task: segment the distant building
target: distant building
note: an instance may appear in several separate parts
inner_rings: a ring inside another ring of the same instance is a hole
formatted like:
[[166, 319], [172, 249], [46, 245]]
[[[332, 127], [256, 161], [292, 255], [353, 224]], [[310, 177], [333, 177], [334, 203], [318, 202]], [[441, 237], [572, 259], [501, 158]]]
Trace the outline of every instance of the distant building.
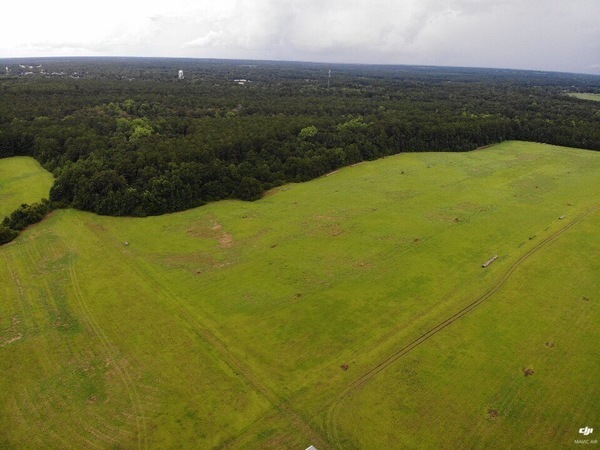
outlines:
[[183, 70], [179, 70], [178, 74], [178, 78], [179, 80], [183, 80], [184, 79], [184, 75]]

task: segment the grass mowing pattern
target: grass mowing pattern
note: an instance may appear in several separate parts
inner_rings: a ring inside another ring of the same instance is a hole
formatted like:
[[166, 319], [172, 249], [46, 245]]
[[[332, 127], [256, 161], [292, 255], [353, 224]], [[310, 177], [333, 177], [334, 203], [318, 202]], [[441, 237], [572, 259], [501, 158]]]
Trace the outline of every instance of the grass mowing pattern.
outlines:
[[[307, 184], [283, 186], [256, 203], [225, 201], [181, 213], [142, 219], [101, 217], [75, 211], [58, 211], [0, 250], [0, 299], [0, 370], [0, 432], [2, 446], [166, 448], [171, 446], [232, 448], [261, 446], [282, 448], [329, 447], [339, 441], [343, 447], [455, 446], [464, 441], [467, 447], [494, 442], [510, 447], [541, 437], [528, 428], [540, 431], [567, 414], [595, 417], [588, 404], [575, 414], [573, 402], [561, 404], [540, 391], [519, 391], [517, 383], [543, 380], [560, 393], [561, 380], [542, 370], [519, 333], [512, 329], [514, 298], [504, 292], [555, 292], [579, 289], [591, 300], [577, 305], [592, 308], [600, 290], [594, 277], [599, 267], [588, 241], [598, 242], [597, 213], [591, 213], [552, 242], [547, 241], [591, 208], [600, 193], [598, 153], [514, 141], [467, 154], [405, 154], [345, 169]], [[335, 440], [325, 420], [333, 402], [358, 378], [493, 289], [493, 297], [380, 372], [346, 397], [335, 419]], [[593, 342], [572, 331], [569, 323], [556, 322], [564, 310], [546, 308], [542, 312], [558, 326], [553, 350], [559, 362], [574, 352], [595, 352]], [[597, 397], [582, 373], [571, 384], [570, 393]], [[577, 272], [577, 287], [544, 270], [571, 272], [559, 262], [564, 258]], [[521, 401], [549, 406], [530, 416], [513, 406], [516, 391]], [[540, 316], [539, 308], [524, 308], [518, 318], [522, 325]], [[563, 432], [540, 436], [550, 444], [563, 445]], [[581, 263], [562, 245], [573, 237], [573, 251], [587, 262]], [[462, 415], [448, 407], [450, 399], [466, 409]], [[480, 265], [496, 253], [500, 257], [486, 270]], [[522, 370], [531, 365], [536, 374], [524, 378]], [[443, 433], [429, 422], [442, 424], [453, 432]], [[594, 370], [588, 361], [574, 366]], [[518, 262], [537, 248], [541, 249], [524, 262]], [[470, 370], [489, 379], [489, 387]], [[489, 418], [488, 410], [499, 411], [497, 418]], [[562, 342], [568, 332], [573, 335], [571, 343]], [[497, 310], [491, 318], [484, 315], [490, 308]], [[486, 428], [488, 418], [497, 431]]]
[[53, 178], [51, 174], [42, 168], [37, 161], [32, 158], [26, 157], [12, 157], [0, 160], [0, 221], [7, 215], [24, 203], [30, 204], [35, 202], [39, 202], [42, 198], [48, 198], [50, 188], [53, 182]]

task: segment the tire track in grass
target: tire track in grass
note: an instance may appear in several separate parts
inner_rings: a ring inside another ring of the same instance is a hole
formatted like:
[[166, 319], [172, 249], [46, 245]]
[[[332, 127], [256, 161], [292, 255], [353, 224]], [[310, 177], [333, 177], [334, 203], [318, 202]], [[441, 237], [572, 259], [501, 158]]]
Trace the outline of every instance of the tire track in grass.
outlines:
[[[5, 255], [5, 260], [7, 265], [7, 269], [10, 276], [16, 289], [22, 316], [23, 320], [27, 317], [32, 316], [27, 313], [31, 310], [31, 306], [28, 301], [19, 276], [17, 272], [15, 263], [14, 256], [7, 252], [3, 255]], [[36, 324], [34, 319], [31, 317], [33, 328], [37, 328], [37, 324]]]
[[[86, 438], [87, 445], [103, 448], [107, 446], [114, 446], [119, 444], [119, 436], [123, 434], [123, 430], [119, 429], [114, 426], [104, 417], [95, 414], [92, 423], [97, 427], [103, 427], [103, 430], [92, 427], [89, 422], [85, 422], [83, 418], [79, 417], [76, 424], [72, 424], [71, 428], [75, 434], [81, 434], [81, 430], [85, 430], [90, 435], [96, 439], [95, 443]], [[49, 244], [42, 249], [38, 240], [33, 240], [26, 246], [25, 250], [29, 260], [28, 267], [33, 269], [39, 273], [49, 270], [46, 266], [48, 260], [55, 260], [66, 251], [70, 250], [63, 245]], [[47, 280], [37, 280], [36, 284], [43, 292], [38, 297], [45, 307], [50, 319], [53, 312], [57, 313], [57, 303], [53, 301], [55, 295], [52, 290]], [[132, 436], [135, 432], [127, 430]], [[51, 322], [51, 326], [56, 326], [56, 323]], [[70, 260], [68, 260], [67, 268], [70, 264]], [[70, 355], [76, 356], [75, 352]]]
[[20, 307], [21, 319], [16, 322], [14, 318], [20, 316], [17, 313], [13, 318], [12, 324], [9, 328], [0, 331], [0, 348], [20, 340], [27, 335], [27, 327], [21, 323], [27, 318], [26, 312], [28, 308], [26, 306], [27, 302], [25, 298], [25, 294], [19, 277], [14, 266], [14, 258], [7, 253], [5, 255], [5, 260], [7, 267], [7, 271], [11, 278], [16, 289], [16, 297], [18, 297], [18, 303], [15, 307]]
[[486, 292], [471, 303], [418, 337], [395, 352], [351, 383], [333, 402], [327, 411], [325, 421], [325, 428], [330, 441], [339, 448], [341, 447], [337, 424], [337, 417], [344, 401], [365, 384], [400, 358], [408, 353], [476, 308], [494, 295], [502, 288], [513, 273], [526, 261], [544, 247], [557, 239], [565, 232], [592, 213], [600, 209], [599, 205], [591, 207], [582, 213], [573, 220], [546, 238], [515, 261], [494, 285]]
[[[175, 306], [177, 317], [184, 323], [188, 324], [193, 331], [215, 351], [219, 356], [230, 368], [234, 374], [238, 376], [257, 393], [268, 401], [273, 409], [279, 413], [298, 431], [302, 433], [318, 448], [330, 448], [327, 439], [318, 432], [299, 412], [292, 408], [288, 401], [280, 397], [261, 381], [260, 377], [256, 376], [250, 367], [234, 355], [229, 349], [226, 343], [215, 333], [210, 325], [205, 325], [191, 318], [198, 315], [198, 311], [193, 311], [171, 288], [159, 281], [159, 277], [155, 275], [152, 267], [141, 257], [135, 252], [135, 262], [132, 266], [141, 279], [145, 280], [148, 286], [153, 286], [156, 292], [160, 292], [167, 297], [169, 304]], [[231, 440], [217, 446], [218, 448], [227, 447], [231, 448]], [[212, 321], [203, 314], [202, 319], [207, 323]]]
[[138, 448], [147, 448], [147, 432], [145, 418], [143, 408], [135, 386], [129, 373], [125, 366], [119, 364], [113, 354], [115, 346], [111, 342], [93, 315], [85, 298], [82, 292], [77, 273], [74, 266], [76, 246], [82, 231], [83, 222], [80, 222], [76, 236], [73, 240], [71, 249], [72, 255], [68, 261], [69, 274], [73, 291], [83, 312], [83, 317], [99, 340], [108, 358], [115, 366], [127, 391], [128, 395], [133, 406], [136, 411], [135, 418], [137, 432]]
[[[14, 398], [14, 407], [19, 411], [21, 421], [24, 421], [34, 416], [36, 421], [44, 420], [43, 417], [42, 409], [50, 410], [54, 407], [51, 406], [47, 397], [42, 398], [43, 405], [40, 404], [40, 399], [34, 401], [31, 396], [30, 389], [25, 389], [19, 399]], [[32, 320], [37, 330], [37, 326], [32, 314], [27, 314], [32, 311], [32, 306], [27, 298], [29, 296], [24, 288], [17, 271], [14, 255], [5, 254], [5, 258], [8, 271], [15, 285], [21, 308], [23, 322], [27, 319]], [[103, 448], [100, 443], [93, 442], [81, 435], [80, 430], [67, 423], [63, 423], [60, 428], [68, 430], [68, 435], [71, 436], [72, 441], [68, 442], [54, 430], [45, 430], [49, 435], [53, 435], [57, 441], [63, 442], [65, 449], [74, 445], [90, 448]], [[35, 261], [33, 261], [31, 252], [28, 247], [25, 252], [30, 260], [30, 267], [36, 267]], [[39, 434], [36, 440], [39, 446], [43, 446], [43, 442], [40, 441]], [[23, 333], [26, 334], [26, 328]]]

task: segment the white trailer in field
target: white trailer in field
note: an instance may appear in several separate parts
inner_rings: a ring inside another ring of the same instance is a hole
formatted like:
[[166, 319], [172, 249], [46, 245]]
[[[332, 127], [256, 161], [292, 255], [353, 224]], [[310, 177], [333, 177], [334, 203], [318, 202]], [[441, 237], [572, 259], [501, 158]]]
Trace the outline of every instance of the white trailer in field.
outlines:
[[485, 268], [489, 266], [492, 263], [498, 258], [498, 255], [496, 255], [484, 263], [482, 265], [483, 268]]

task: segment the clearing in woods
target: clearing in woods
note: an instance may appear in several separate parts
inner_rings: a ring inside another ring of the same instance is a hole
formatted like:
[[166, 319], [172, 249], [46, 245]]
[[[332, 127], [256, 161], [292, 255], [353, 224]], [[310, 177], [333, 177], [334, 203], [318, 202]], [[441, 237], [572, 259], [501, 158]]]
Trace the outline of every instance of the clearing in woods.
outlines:
[[0, 165], [0, 221], [7, 215], [24, 203], [31, 203], [38, 202], [43, 198], [48, 198], [49, 190], [53, 182], [53, 176], [40, 166], [38, 162], [32, 158], [26, 157], [13, 157], [2, 159]]
[[600, 94], [596, 93], [570, 93], [569, 96], [585, 100], [598, 101], [600, 101]]
[[[141, 219], [103, 217], [72, 210], [59, 210], [0, 251], [0, 447], [166, 448], [175, 446], [202, 448], [325, 448], [498, 447], [569, 446], [582, 426], [599, 421], [597, 375], [600, 361], [593, 356], [599, 340], [600, 262], [600, 153], [524, 142], [508, 142], [475, 152], [404, 154], [347, 168], [314, 181], [277, 188], [258, 202], [223, 201], [185, 212]], [[494, 254], [499, 256], [489, 267], [480, 266]]]

